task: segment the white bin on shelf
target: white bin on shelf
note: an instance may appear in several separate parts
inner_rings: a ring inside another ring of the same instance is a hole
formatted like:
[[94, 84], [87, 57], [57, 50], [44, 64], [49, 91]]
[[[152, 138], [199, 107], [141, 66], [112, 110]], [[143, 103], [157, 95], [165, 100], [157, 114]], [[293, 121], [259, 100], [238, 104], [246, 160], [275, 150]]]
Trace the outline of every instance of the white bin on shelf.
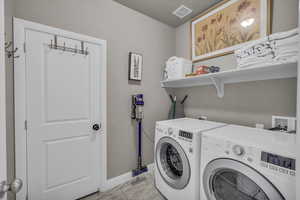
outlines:
[[178, 79], [185, 77], [186, 74], [192, 73], [192, 61], [183, 58], [175, 57], [171, 57], [166, 63], [166, 67], [165, 71], [166, 73], [166, 77], [165, 77], [167, 80]]

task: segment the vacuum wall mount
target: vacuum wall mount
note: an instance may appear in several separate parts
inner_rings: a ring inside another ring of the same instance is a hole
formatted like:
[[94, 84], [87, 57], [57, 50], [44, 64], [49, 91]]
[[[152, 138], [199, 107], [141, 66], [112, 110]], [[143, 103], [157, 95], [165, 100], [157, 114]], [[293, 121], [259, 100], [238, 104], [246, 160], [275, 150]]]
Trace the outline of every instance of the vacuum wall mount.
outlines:
[[139, 94], [135, 95], [132, 95], [132, 105], [131, 118], [136, 121], [137, 127], [138, 147], [138, 148], [137, 168], [133, 170], [132, 171], [132, 176], [134, 177], [139, 175], [148, 171], [148, 167], [143, 165], [142, 156], [142, 121], [144, 117], [144, 111], [143, 109], [144, 105], [143, 94]]

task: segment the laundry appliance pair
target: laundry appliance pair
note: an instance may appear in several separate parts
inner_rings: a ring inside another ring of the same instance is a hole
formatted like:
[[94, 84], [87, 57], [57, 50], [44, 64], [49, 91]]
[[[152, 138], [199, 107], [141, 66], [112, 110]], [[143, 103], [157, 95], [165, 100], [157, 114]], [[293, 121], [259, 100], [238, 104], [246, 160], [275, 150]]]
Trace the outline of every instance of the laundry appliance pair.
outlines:
[[169, 200], [231, 200], [235, 199], [240, 200], [296, 200], [295, 195], [295, 168], [296, 148], [294, 135], [285, 135], [280, 133], [214, 122], [185, 118], [180, 119], [157, 122], [156, 126], [155, 147], [155, 185], [162, 195]]

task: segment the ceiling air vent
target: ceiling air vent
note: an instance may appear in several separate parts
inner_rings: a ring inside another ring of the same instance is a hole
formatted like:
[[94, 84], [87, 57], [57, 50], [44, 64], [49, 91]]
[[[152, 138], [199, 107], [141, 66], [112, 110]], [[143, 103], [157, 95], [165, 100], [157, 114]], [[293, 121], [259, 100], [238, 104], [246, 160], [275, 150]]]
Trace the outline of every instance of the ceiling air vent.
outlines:
[[176, 9], [173, 13], [174, 15], [181, 19], [185, 17], [191, 13], [192, 13], [192, 10], [184, 5], [181, 5], [180, 7]]

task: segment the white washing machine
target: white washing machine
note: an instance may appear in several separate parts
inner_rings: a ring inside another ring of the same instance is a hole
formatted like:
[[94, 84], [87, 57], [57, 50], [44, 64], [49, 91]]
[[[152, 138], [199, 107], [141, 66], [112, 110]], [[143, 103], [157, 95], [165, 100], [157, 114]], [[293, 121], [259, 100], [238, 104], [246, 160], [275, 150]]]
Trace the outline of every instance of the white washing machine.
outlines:
[[199, 170], [200, 166], [200, 153], [201, 133], [206, 131], [225, 126], [225, 124], [207, 121], [202, 121], [195, 119], [184, 118], [180, 119], [156, 122], [155, 149], [155, 183], [156, 187], [164, 197], [170, 200], [199, 200], [200, 195], [199, 186], [199, 178], [200, 174]]
[[295, 170], [296, 156], [296, 136], [278, 132], [273, 132], [265, 130], [231, 125], [225, 127], [204, 133], [202, 139], [201, 175], [200, 179], [202, 183], [200, 187], [201, 195], [201, 200], [296, 200], [296, 174]]

